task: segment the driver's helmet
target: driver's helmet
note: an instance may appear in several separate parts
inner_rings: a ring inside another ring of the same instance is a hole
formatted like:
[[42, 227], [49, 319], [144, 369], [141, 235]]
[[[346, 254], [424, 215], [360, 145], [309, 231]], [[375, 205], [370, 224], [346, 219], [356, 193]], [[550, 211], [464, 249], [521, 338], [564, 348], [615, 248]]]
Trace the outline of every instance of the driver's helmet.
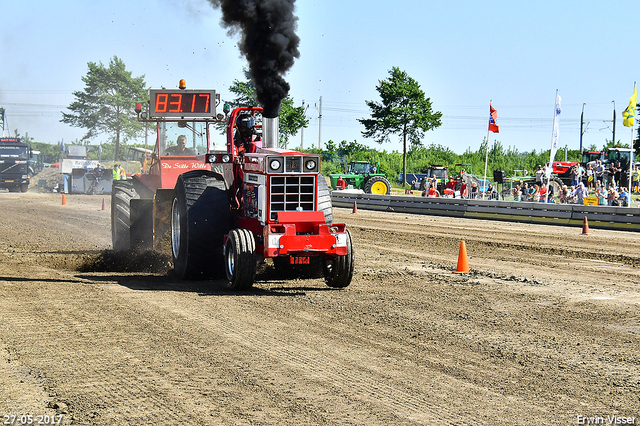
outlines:
[[237, 117], [235, 124], [243, 138], [250, 138], [253, 133], [254, 133], [255, 121], [254, 117], [248, 114], [242, 114]]

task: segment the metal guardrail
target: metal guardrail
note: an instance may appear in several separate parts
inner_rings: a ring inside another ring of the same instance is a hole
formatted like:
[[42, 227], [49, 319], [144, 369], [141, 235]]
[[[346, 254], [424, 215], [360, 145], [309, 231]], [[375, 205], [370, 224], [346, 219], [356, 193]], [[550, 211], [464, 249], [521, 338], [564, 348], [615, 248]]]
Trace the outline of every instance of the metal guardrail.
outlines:
[[548, 203], [503, 201], [472, 199], [367, 194], [354, 191], [332, 191], [331, 196], [333, 207], [353, 208], [355, 202], [358, 209], [457, 217], [542, 224], [577, 226], [582, 226], [586, 216], [589, 227], [640, 232], [640, 208]]

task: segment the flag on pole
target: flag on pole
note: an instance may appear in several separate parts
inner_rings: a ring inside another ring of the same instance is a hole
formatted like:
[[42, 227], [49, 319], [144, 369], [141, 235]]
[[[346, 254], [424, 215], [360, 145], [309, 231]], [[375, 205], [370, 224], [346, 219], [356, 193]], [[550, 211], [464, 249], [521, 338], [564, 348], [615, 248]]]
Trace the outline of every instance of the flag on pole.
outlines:
[[488, 130], [495, 133], [499, 133], [499, 127], [496, 123], [497, 115], [497, 110], [492, 107], [492, 103], [490, 101], [490, 114], [489, 121]]
[[634, 93], [630, 99], [629, 106], [624, 110], [623, 115], [624, 119], [622, 124], [627, 127], [634, 127], [635, 123], [635, 109], [637, 102], [637, 88], [634, 82]]
[[553, 126], [553, 132], [551, 149], [550, 156], [550, 164], [554, 162], [555, 155], [558, 149], [559, 125], [559, 118], [561, 111], [561, 98], [557, 91], [556, 97], [555, 108], [555, 112]]
[[62, 139], [60, 147], [60, 151], [63, 152], [65, 152], [65, 149], [64, 140]]
[[99, 156], [102, 152], [102, 143], [100, 142], [98, 150], [98, 151]]

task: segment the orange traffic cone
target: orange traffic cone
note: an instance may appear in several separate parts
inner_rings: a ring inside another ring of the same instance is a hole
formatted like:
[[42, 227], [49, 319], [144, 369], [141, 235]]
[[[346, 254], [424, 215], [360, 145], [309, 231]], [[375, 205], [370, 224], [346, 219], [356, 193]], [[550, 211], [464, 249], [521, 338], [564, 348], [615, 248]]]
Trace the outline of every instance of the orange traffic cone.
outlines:
[[105, 198], [103, 198], [102, 203], [102, 209], [103, 211], [107, 209], [106, 208]]
[[62, 205], [67, 205], [67, 203], [66, 198], [64, 192], [62, 195]]
[[353, 214], [357, 213], [357, 205], [355, 199], [354, 201], [352, 213]]
[[589, 229], [587, 217], [585, 215], [583, 222], [583, 227], [582, 234], [585, 235], [589, 234]]
[[466, 250], [466, 246], [464, 241], [461, 241], [460, 245], [458, 261], [457, 268], [453, 273], [469, 273], [470, 271], [468, 258]]

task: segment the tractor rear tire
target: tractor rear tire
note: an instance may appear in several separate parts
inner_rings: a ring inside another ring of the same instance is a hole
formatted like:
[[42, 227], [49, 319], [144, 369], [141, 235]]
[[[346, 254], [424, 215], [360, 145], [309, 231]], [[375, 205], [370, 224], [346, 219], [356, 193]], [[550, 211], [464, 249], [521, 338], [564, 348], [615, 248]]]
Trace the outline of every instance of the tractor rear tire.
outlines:
[[228, 282], [227, 287], [233, 290], [245, 290], [251, 288], [254, 282], [256, 273], [256, 245], [254, 236], [252, 232], [246, 229], [234, 229], [228, 235], [225, 247], [225, 269]]
[[325, 216], [325, 224], [332, 224], [333, 222], [332, 202], [331, 201], [330, 194], [327, 182], [325, 176], [318, 174], [318, 211], [323, 211]]
[[372, 194], [385, 195], [389, 195], [391, 191], [391, 185], [389, 181], [385, 177], [381, 176], [372, 176], [366, 183], [364, 189], [365, 193]]
[[197, 170], [185, 173], [179, 176], [175, 186], [174, 197], [171, 209], [171, 241], [175, 275], [182, 280], [200, 280], [214, 278], [224, 278], [224, 237], [231, 228], [231, 214], [227, 187], [223, 179], [219, 175], [206, 171]]
[[355, 259], [350, 232], [347, 229], [347, 254], [335, 257], [330, 259], [326, 259], [324, 263], [324, 274], [325, 282], [329, 287], [336, 288], [345, 288], [350, 284], [353, 276]]
[[556, 177], [552, 177], [549, 182], [549, 188], [550, 192], [552, 187], [553, 189], [553, 197], [558, 198], [561, 192], [562, 186], [564, 185], [563, 181], [559, 178]]
[[113, 182], [111, 200], [111, 220], [112, 242], [113, 250], [118, 251], [129, 250], [131, 247], [131, 208], [130, 203], [133, 198], [140, 198], [130, 181], [121, 180]]

